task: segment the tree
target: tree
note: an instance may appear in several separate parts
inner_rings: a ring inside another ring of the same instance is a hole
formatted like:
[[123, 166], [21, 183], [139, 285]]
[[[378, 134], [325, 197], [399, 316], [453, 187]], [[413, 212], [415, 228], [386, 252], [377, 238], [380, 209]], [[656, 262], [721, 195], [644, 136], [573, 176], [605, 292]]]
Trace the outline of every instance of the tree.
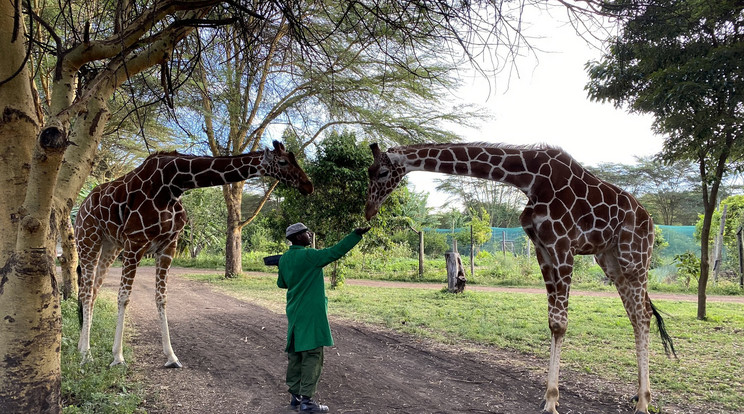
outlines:
[[481, 209], [477, 211], [471, 209], [469, 212], [469, 220], [465, 223], [464, 230], [459, 232], [455, 233], [455, 238], [457, 239], [459, 247], [463, 248], [471, 245], [471, 234], [470, 229], [472, 226], [472, 244], [476, 247], [488, 242], [492, 236], [492, 231], [490, 223], [490, 216], [485, 210]]
[[[192, 23], [204, 17], [209, 5], [203, 2], [196, 9], [190, 3], [163, 1], [152, 7], [141, 7], [141, 17], [132, 10], [93, 10], [98, 3], [85, 2], [63, 8], [20, 2], [0, 4], [0, 39], [5, 57], [0, 64], [0, 100], [3, 106], [3, 119], [0, 123], [4, 158], [0, 172], [6, 183], [0, 203], [0, 224], [4, 230], [0, 243], [0, 262], [3, 270], [0, 279], [0, 317], [4, 322], [0, 328], [0, 412], [60, 412], [60, 348], [61, 342], [59, 292], [56, 282], [53, 254], [60, 227], [65, 227], [75, 198], [89, 173], [105, 127], [111, 116], [108, 104], [113, 94], [126, 80], [167, 59], [180, 41], [194, 29]], [[53, 74], [45, 95], [41, 96], [32, 76], [49, 67]], [[120, 24], [112, 30], [108, 20], [113, 14]], [[38, 55], [31, 59], [32, 51]]]
[[489, 226], [500, 227], [519, 227], [519, 217], [525, 205], [526, 197], [520, 190], [512, 186], [494, 181], [460, 176], [446, 176], [445, 178], [435, 179], [437, 190], [450, 194], [462, 201], [465, 211], [473, 210], [477, 211], [482, 209], [488, 212], [490, 219]]
[[[744, 195], [734, 195], [726, 198], [722, 200], [719, 206], [713, 213], [712, 222], [716, 224], [714, 234], [710, 234], [708, 244], [714, 242], [715, 237], [718, 233], [718, 225], [721, 220], [723, 207], [727, 205], [726, 218], [724, 223], [723, 240], [723, 247], [725, 247], [727, 253], [724, 257], [724, 263], [730, 269], [738, 269], [739, 263], [739, 254], [737, 242], [737, 233], [740, 227], [744, 226]], [[696, 223], [695, 236], [698, 241], [702, 235], [703, 217]], [[711, 258], [715, 261], [717, 257]]]
[[203, 249], [220, 245], [224, 246], [225, 234], [224, 227], [220, 224], [225, 222], [227, 213], [223, 200], [222, 193], [218, 188], [210, 187], [193, 189], [185, 193], [181, 200], [188, 215], [188, 221], [179, 238], [178, 246], [180, 251], [188, 251], [190, 257], [195, 258]]
[[636, 157], [636, 164], [630, 165], [614, 163], [602, 163], [591, 169], [598, 176], [634, 194], [650, 212], [656, 224], [665, 225], [691, 225], [696, 220], [699, 213], [699, 178], [691, 162], [682, 161], [670, 164], [661, 162], [648, 157]]
[[[197, 67], [198, 78], [193, 87], [193, 96], [186, 97], [186, 108], [193, 118], [202, 119], [203, 140], [213, 155], [239, 154], [249, 149], [254, 150], [265, 139], [271, 124], [280, 123], [287, 125], [284, 136], [298, 139], [298, 153], [321, 137], [323, 132], [338, 127], [354, 128], [376, 138], [399, 142], [456, 140], [456, 136], [441, 128], [442, 121], [454, 121], [460, 124], [472, 122], [480, 116], [464, 107], [447, 108], [442, 105], [444, 92], [454, 86], [453, 64], [443, 65], [438, 57], [422, 53], [417, 57], [417, 66], [413, 73], [410, 63], [416, 50], [430, 48], [431, 39], [420, 39], [416, 48], [404, 48], [405, 32], [387, 31], [381, 28], [351, 36], [345, 31], [335, 30], [333, 21], [348, 12], [346, 4], [329, 4], [321, 11], [330, 15], [322, 29], [328, 33], [322, 47], [332, 60], [302, 60], [303, 46], [290, 38], [291, 22], [279, 15], [270, 17], [277, 25], [264, 27], [262, 34], [266, 39], [265, 43], [253, 44], [253, 39], [243, 39], [241, 32], [233, 27], [203, 30], [198, 39], [206, 42]], [[239, 273], [241, 269], [241, 230], [256, 218], [263, 204], [245, 218], [240, 215], [244, 181], [223, 186], [223, 192], [228, 211], [225, 277]], [[388, 46], [399, 50], [396, 58], [407, 63], [401, 65], [388, 65], [386, 55], [378, 53], [377, 46], [380, 38], [385, 38]], [[371, 26], [376, 16], [368, 14], [358, 17]], [[266, 200], [276, 185], [269, 185], [264, 195]]]
[[655, 0], [650, 2], [614, 1], [605, 3], [602, 10], [615, 16], [621, 24], [621, 33], [610, 42], [610, 48], [600, 61], [587, 64], [590, 80], [586, 89], [593, 100], [614, 102], [618, 108], [626, 105], [630, 111], [649, 113], [655, 116], [654, 129], [665, 136], [662, 159], [666, 161], [692, 161], [698, 165], [703, 205], [703, 218], [697, 318], [706, 319], [706, 291], [709, 272], [709, 238], [713, 213], [719, 197], [719, 188], [725, 175], [741, 168], [744, 154], [744, 141], [740, 138], [744, 130], [744, 76], [744, 61], [741, 57], [744, 46], [744, 4], [735, 0], [704, 2], [693, 0]]
[[[307, 165], [305, 170], [316, 189], [313, 194], [302, 198], [294, 196], [287, 197], [281, 207], [285, 221], [281, 228], [298, 221], [305, 223], [315, 233], [318, 244], [329, 246], [342, 238], [354, 228], [362, 224], [367, 180], [366, 168], [371, 162], [372, 156], [366, 150], [366, 145], [358, 145], [354, 134], [348, 131], [340, 133], [331, 132], [319, 145], [319, 153], [317, 159]], [[335, 279], [336, 273], [335, 268], [332, 277], [332, 286], [336, 287]]]

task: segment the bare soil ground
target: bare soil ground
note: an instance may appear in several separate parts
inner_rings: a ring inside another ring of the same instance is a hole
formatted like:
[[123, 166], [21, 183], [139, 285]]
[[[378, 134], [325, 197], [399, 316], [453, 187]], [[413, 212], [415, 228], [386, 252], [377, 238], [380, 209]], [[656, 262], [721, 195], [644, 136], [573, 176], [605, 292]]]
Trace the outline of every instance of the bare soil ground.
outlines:
[[[148, 396], [145, 407], [151, 413], [291, 413], [284, 378], [286, 363], [285, 344], [286, 316], [212, 290], [208, 285], [187, 280], [178, 275], [200, 271], [192, 269], [172, 268], [169, 280], [167, 309], [173, 347], [184, 367], [180, 369], [166, 369], [154, 299], [154, 268], [142, 267], [138, 271], [127, 313], [129, 333], [133, 331], [134, 360], [128, 362], [140, 380], [147, 384]], [[466, 346], [444, 346], [399, 333], [333, 318], [331, 324], [336, 346], [326, 349], [325, 367], [316, 397], [335, 413], [540, 413], [548, 361], [490, 347]], [[635, 391], [633, 384], [613, 384], [596, 377], [563, 370], [561, 374], [561, 413], [632, 413], [629, 401]], [[104, 287], [117, 290], [120, 269], [111, 269]], [[664, 406], [664, 413], [712, 412], [708, 410], [700, 411]]]

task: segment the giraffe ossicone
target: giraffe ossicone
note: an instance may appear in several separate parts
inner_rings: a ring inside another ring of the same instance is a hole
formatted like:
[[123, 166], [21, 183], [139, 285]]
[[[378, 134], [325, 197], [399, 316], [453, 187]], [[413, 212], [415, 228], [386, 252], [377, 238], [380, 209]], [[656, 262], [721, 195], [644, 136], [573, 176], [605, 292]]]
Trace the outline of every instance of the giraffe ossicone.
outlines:
[[595, 255], [597, 262], [616, 286], [634, 330], [639, 382], [635, 413], [647, 413], [651, 397], [649, 375], [649, 334], [651, 317], [656, 318], [665, 352], [674, 354], [673, 344], [664, 327], [662, 317], [651, 302], [647, 290], [647, 276], [654, 240], [654, 227], [650, 215], [631, 194], [595, 176], [562, 150], [548, 146], [518, 146], [482, 143], [425, 144], [396, 147], [383, 152], [374, 142], [370, 145], [374, 160], [368, 170], [369, 182], [365, 214], [367, 220], [374, 218], [382, 204], [410, 171], [426, 171], [488, 179], [516, 186], [527, 196], [527, 203], [520, 217], [520, 223], [534, 246], [548, 295], [548, 320], [551, 333], [550, 359], [543, 413], [558, 414], [560, 353], [568, 321], [568, 300], [575, 255]]
[[161, 331], [163, 351], [167, 358], [166, 367], [182, 367], [181, 363], [172, 350], [166, 312], [166, 286], [168, 271], [175, 253], [178, 236], [186, 223], [186, 213], [179, 199], [186, 190], [238, 182], [259, 176], [271, 176], [305, 194], [313, 193], [313, 186], [291, 152], [287, 152], [283, 144], [274, 140], [272, 148], [240, 155], [218, 157], [183, 155], [176, 152], [158, 152], [147, 157], [140, 166], [121, 177], [95, 187], [82, 203], [76, 218], [74, 230], [79, 257], [79, 307], [81, 318], [81, 332], [78, 347], [85, 363], [89, 359], [90, 343], [90, 330], [94, 302], [110, 266], [121, 253], [122, 272], [118, 298], [118, 317], [113, 349], [113, 365], [125, 363], [122, 350], [124, 318], [138, 264], [145, 254], [154, 254], [156, 262], [156, 277], [155, 296]]

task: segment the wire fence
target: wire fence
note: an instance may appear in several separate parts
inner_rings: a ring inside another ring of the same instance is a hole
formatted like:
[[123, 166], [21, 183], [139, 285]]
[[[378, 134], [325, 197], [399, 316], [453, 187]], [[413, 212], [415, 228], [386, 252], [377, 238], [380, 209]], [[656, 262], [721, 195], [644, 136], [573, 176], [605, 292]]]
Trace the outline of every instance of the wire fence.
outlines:
[[[497, 227], [491, 227], [492, 233], [490, 240], [477, 247], [478, 251], [487, 251], [494, 254], [503, 253], [517, 256], [534, 255], [534, 250], [524, 230], [520, 227], [505, 228]], [[670, 258], [680, 254], [691, 252], [699, 257], [700, 253], [700, 243], [694, 237], [695, 226], [663, 226], [658, 226], [661, 231], [662, 236], [668, 245], [660, 250], [661, 257]], [[453, 229], [438, 229], [434, 231], [447, 235], [450, 246]], [[470, 245], [457, 246], [461, 254], [470, 254]], [[454, 229], [454, 233], [471, 232], [468, 226]]]

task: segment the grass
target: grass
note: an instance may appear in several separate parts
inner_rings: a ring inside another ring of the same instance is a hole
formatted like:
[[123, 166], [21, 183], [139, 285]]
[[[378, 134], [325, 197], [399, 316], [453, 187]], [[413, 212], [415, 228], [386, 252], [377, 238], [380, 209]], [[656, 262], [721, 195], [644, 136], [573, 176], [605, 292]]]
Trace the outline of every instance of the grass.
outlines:
[[[443, 258], [427, 258], [424, 265], [425, 271], [422, 277], [418, 275], [418, 258], [364, 255], [354, 248], [341, 262], [342, 273], [348, 278], [394, 281], [439, 283], [446, 279], [446, 266]], [[490, 257], [476, 259], [475, 276], [470, 275], [470, 257], [462, 256], [463, 264], [467, 274], [467, 283], [471, 285], [494, 286], [516, 286], [543, 287], [544, 283], [535, 258], [531, 258], [494, 255]], [[599, 266], [593, 263], [590, 256], [579, 256], [576, 260], [572, 284], [572, 289], [599, 291], [615, 291], [615, 287], [607, 283], [606, 277]], [[652, 269], [649, 275], [649, 292], [697, 294], [697, 281], [686, 286], [673, 265], [657, 269]], [[203, 254], [196, 258], [176, 257], [172, 266], [206, 269], [214, 269], [218, 272], [224, 270], [224, 255], [215, 255]], [[739, 287], [738, 280], [724, 280], [714, 283], [711, 278], [706, 289], [707, 295], [744, 295], [744, 290]], [[245, 252], [243, 256], [243, 271], [276, 272], [276, 267], [263, 266], [262, 258], [273, 253], [261, 252]], [[144, 259], [142, 265], [154, 265], [153, 259]]]
[[[330, 312], [336, 316], [381, 326], [449, 344], [473, 343], [488, 346], [495, 346], [548, 359], [550, 334], [547, 325], [547, 301], [544, 294], [534, 294], [468, 291], [458, 295], [430, 289], [375, 288], [345, 284], [341, 289], [328, 290]], [[655, 403], [699, 407], [703, 412], [736, 411], [744, 402], [744, 370], [740, 361], [744, 360], [744, 312], [740, 304], [707, 302], [708, 321], [696, 320], [696, 303], [658, 300], [654, 303], [664, 312], [668, 331], [674, 339], [679, 360], [665, 358], [658, 334], [651, 337], [651, 378]], [[139, 406], [144, 398], [143, 387], [128, 379], [126, 367], [109, 368], [116, 313], [115, 296], [105, 291], [97, 301], [91, 336], [93, 362], [82, 366], [76, 349], [79, 332], [75, 300], [63, 301], [62, 392], [65, 413], [133, 413], [144, 412]], [[562, 356], [562, 369], [594, 375], [617, 384], [616, 388], [631, 395], [636, 381], [636, 366], [632, 330], [619, 298], [602, 298], [576, 295], [571, 298], [569, 310], [569, 326]], [[275, 287], [275, 277], [247, 276], [225, 280], [219, 270], [213, 274], [192, 275], [188, 277], [212, 285], [233, 295], [279, 312], [283, 312], [285, 291]], [[125, 358], [132, 360], [131, 350], [125, 347]], [[597, 289], [607, 289], [598, 284]]]
[[[62, 301], [62, 336], [61, 365], [62, 375], [61, 392], [64, 414], [95, 413], [127, 414], [145, 412], [138, 408], [143, 398], [142, 386], [128, 379], [128, 368], [121, 365], [109, 368], [109, 364], [112, 360], [111, 352], [116, 324], [117, 312], [115, 294], [103, 290], [95, 304], [93, 323], [91, 329], [91, 354], [94, 359], [84, 365], [80, 364], [81, 358], [77, 348], [80, 328], [77, 311], [77, 301], [73, 299]], [[131, 349], [125, 346], [125, 359], [132, 361]]]
[[[347, 285], [340, 289], [328, 291], [330, 314], [352, 320], [370, 323], [452, 344], [467, 342], [496, 346], [548, 359], [550, 334], [547, 325], [547, 301], [544, 294], [503, 293], [499, 292], [467, 292], [457, 295], [429, 289], [376, 288]], [[696, 320], [696, 303], [658, 300], [654, 303], [664, 312], [668, 332], [674, 339], [679, 360], [665, 357], [660, 339], [653, 326], [650, 350], [651, 380], [656, 403], [703, 407], [728, 411], [738, 410], [744, 403], [744, 370], [741, 363], [744, 358], [744, 313], [740, 304], [708, 302], [708, 321]], [[637, 375], [632, 328], [619, 298], [573, 296], [569, 308], [569, 326], [562, 354], [562, 368], [597, 375], [629, 393], [634, 391]], [[284, 305], [284, 291], [275, 287], [275, 278], [252, 276], [226, 280], [215, 274], [188, 276], [214, 285], [238, 297], [281, 311]]]

